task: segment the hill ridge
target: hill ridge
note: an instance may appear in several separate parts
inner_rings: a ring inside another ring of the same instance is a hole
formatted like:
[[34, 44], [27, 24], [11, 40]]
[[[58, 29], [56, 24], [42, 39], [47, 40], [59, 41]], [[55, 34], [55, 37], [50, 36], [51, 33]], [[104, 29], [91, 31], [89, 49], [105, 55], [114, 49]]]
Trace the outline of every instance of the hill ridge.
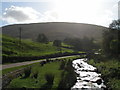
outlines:
[[90, 24], [79, 23], [65, 22], [49, 22], [45, 23], [38, 23], [22, 24], [17, 24], [5, 26], [2, 27], [2, 31], [4, 35], [5, 34], [15, 37], [19, 37], [19, 29], [21, 26], [22, 30], [22, 38], [33, 39], [34, 41], [37, 37], [39, 33], [43, 33], [46, 34], [47, 37], [51, 40], [58, 39], [62, 40], [66, 38], [67, 37], [76, 37], [80, 38], [85, 36], [90, 37], [97, 38], [97, 39], [102, 37], [102, 34], [103, 30], [108, 30], [108, 28], [106, 27]]

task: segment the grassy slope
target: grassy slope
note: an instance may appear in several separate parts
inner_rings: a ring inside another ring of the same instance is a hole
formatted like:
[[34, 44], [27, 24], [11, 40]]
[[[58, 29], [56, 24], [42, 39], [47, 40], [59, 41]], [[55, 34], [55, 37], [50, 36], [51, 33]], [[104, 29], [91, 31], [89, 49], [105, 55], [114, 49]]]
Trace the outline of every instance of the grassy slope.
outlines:
[[89, 61], [90, 64], [93, 65], [98, 68], [99, 72], [101, 73], [106, 85], [107, 85], [107, 87], [114, 90], [114, 89], [117, 90], [120, 88], [120, 80], [119, 76], [120, 74], [120, 70], [119, 66], [120, 68], [120, 64], [119, 60], [114, 59], [110, 59], [106, 61], [107, 60], [96, 62], [98, 61], [96, 61], [92, 59], [92, 60]]
[[[23, 43], [19, 44], [19, 39], [14, 38], [4, 35], [2, 37], [2, 47], [3, 51], [2, 55], [5, 56], [41, 56], [51, 54], [57, 53], [59, 52], [57, 47], [53, 46], [52, 47], [52, 43], [46, 44], [35, 42], [34, 42], [30, 40], [22, 40], [22, 42]], [[62, 48], [62, 52], [73, 52], [73, 50], [64, 48]]]
[[[61, 78], [61, 76], [62, 70], [59, 70], [60, 62], [55, 62], [46, 64], [42, 67], [41, 68], [40, 64], [36, 64], [33, 68], [32, 66], [32, 73], [38, 71], [39, 72], [38, 76], [39, 75], [37, 79], [34, 79], [29, 77], [24, 79], [21, 79], [21, 77], [17, 78], [12, 81], [8, 87], [10, 87], [15, 88], [13, 87], [18, 88], [26, 87], [31, 88], [39, 88], [45, 84], [46, 82], [45, 77], [44, 77], [46, 73], [53, 73], [55, 76], [53, 84], [54, 89], [56, 87], [57, 87]], [[38, 83], [36, 83], [37, 80]]]

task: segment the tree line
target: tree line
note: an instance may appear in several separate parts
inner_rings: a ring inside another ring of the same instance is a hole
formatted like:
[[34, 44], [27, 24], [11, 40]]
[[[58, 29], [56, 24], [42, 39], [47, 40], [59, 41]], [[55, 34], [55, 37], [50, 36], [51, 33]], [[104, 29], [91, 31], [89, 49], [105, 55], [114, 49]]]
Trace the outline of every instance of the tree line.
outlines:
[[[42, 43], [48, 44], [49, 43], [49, 39], [48, 38], [45, 34], [41, 33], [43, 34], [39, 34], [36, 40], [37, 42]], [[60, 41], [62, 40], [54, 40], [53, 42], [53, 46], [55, 46], [60, 47], [62, 42]]]
[[[65, 38], [63, 41], [59, 40], [54, 40], [53, 42], [53, 46], [61, 47], [62, 46], [62, 42], [66, 44], [71, 46], [71, 50], [72, 49], [75, 51], [89, 51], [94, 49], [98, 49], [99, 47], [99, 45], [95, 43], [94, 42], [94, 38], [93, 38], [83, 37], [85, 38], [80, 39], [82, 38]], [[45, 44], [49, 43], [49, 41], [45, 34], [39, 34], [37, 38], [37, 42], [43, 43], [47, 43]]]
[[85, 52], [93, 51], [95, 49], [99, 49], [99, 45], [98, 44], [93, 41], [95, 41], [94, 38], [91, 38], [86, 37], [82, 38], [65, 38], [63, 42], [66, 44], [73, 46], [73, 49], [76, 51], [87, 51]]
[[103, 53], [108, 56], [112, 56], [117, 57], [115, 56], [120, 57], [120, 19], [117, 20], [114, 20], [109, 26], [109, 30], [108, 31], [104, 31], [103, 34], [103, 39], [102, 42], [103, 40], [102, 45]]

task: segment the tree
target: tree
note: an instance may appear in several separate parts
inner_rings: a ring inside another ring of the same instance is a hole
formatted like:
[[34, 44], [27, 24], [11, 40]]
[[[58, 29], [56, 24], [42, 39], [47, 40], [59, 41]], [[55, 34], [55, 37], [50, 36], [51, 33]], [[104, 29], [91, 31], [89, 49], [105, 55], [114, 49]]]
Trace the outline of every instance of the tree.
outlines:
[[113, 29], [120, 30], [120, 19], [116, 20], [113, 20], [113, 21], [109, 26], [110, 29]]
[[58, 47], [58, 52], [59, 50], [62, 54], [62, 50], [61, 45], [62, 47], [61, 42], [62, 44], [61, 40], [54, 40], [53, 45], [54, 46]]
[[54, 46], [61, 47], [61, 40], [54, 40], [53, 45]]
[[115, 54], [117, 54], [119, 50], [118, 48], [119, 46], [117, 45], [120, 45], [119, 43], [120, 43], [118, 40], [112, 40], [110, 44], [111, 53], [112, 52]]
[[44, 34], [39, 34], [37, 38], [37, 41], [41, 43], [48, 43], [49, 40], [48, 39]]
[[76, 51], [90, 51], [99, 47], [97, 47], [97, 44], [93, 43], [94, 39], [92, 38], [85, 37], [81, 39], [79, 38], [66, 38], [64, 39], [64, 43], [68, 44], [69, 45], [73, 46], [73, 49]]
[[120, 54], [120, 50], [119, 52], [120, 46], [120, 20], [114, 20], [109, 26], [109, 30], [108, 31], [104, 31], [103, 36], [103, 50], [106, 55], [113, 56], [119, 56]]
[[77, 38], [76, 38], [72, 39], [73, 50], [74, 49], [76, 51], [81, 51], [82, 50], [82, 46], [81, 39]]
[[93, 40], [88, 38], [88, 37], [85, 36], [82, 40], [82, 49], [85, 51], [90, 51], [92, 48], [93, 44]]
[[109, 25], [109, 28], [116, 31], [116, 36], [119, 41], [120, 41], [120, 19], [116, 20], [112, 20], [114, 21]]
[[82, 50], [82, 46], [81, 39], [79, 38], [65, 38], [64, 41], [64, 43], [69, 45], [74, 46], [72, 48], [76, 51]]

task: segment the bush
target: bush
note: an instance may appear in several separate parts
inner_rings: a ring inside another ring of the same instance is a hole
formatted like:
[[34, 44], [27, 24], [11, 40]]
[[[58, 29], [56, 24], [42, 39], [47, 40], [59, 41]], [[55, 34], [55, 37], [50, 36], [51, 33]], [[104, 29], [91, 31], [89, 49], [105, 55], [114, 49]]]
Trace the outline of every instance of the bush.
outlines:
[[64, 61], [62, 61], [59, 68], [61, 70], [63, 70], [65, 67], [66, 62]]
[[40, 64], [40, 66], [44, 66], [45, 63], [46, 65], [46, 61], [41, 61]]
[[30, 76], [31, 72], [31, 67], [26, 68], [24, 70], [24, 74], [25, 74], [23, 78], [26, 78]]
[[38, 71], [34, 72], [33, 72], [31, 76], [31, 78], [33, 78], [37, 79], [38, 75]]
[[65, 67], [64, 71], [61, 75], [61, 80], [58, 86], [58, 90], [64, 89], [65, 90], [70, 90], [71, 87], [75, 84], [76, 80], [76, 75], [74, 71], [74, 68], [72, 66], [72, 61], [70, 60], [69, 59]]
[[50, 73], [46, 73], [45, 76], [45, 80], [46, 78], [47, 83], [52, 84], [53, 84], [54, 78], [54, 74]]

